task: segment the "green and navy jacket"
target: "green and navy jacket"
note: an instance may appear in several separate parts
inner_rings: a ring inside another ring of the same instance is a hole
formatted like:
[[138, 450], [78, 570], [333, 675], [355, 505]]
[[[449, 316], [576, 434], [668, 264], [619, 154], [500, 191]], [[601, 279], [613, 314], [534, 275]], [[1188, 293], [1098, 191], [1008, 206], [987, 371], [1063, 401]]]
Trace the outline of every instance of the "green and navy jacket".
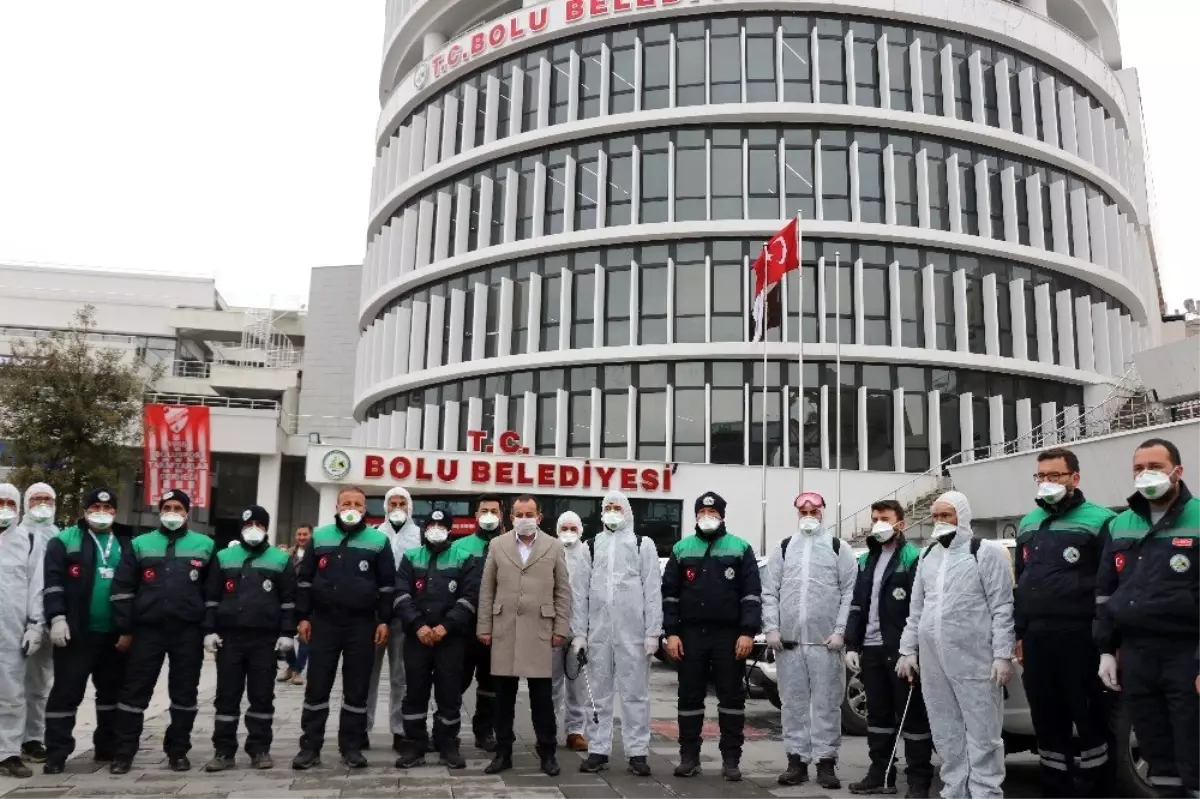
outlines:
[[476, 568], [481, 576], [490, 542], [503, 532], [502, 526], [498, 526], [496, 530], [491, 532], [485, 531], [477, 527], [476, 532], [453, 541], [451, 548], [457, 551], [459, 555], [465, 559], [474, 560], [473, 568]]
[[311, 546], [306, 550], [297, 570], [297, 588], [296, 611], [297, 621], [309, 621], [314, 615], [329, 618], [373, 618], [377, 624], [385, 624], [391, 621], [396, 575], [394, 558], [387, 534], [362, 522], [348, 533], [335, 523], [320, 527], [313, 532]]
[[744, 540], [727, 532], [723, 524], [710, 539], [694, 533], [675, 544], [665, 566], [662, 585], [664, 632], [668, 636], [680, 634], [683, 628], [696, 626], [709, 626], [735, 629], [743, 635], [757, 635], [761, 629], [762, 617], [761, 584], [757, 561], [750, 545]]
[[1200, 555], [1200, 503], [1180, 481], [1176, 498], [1158, 522], [1152, 524], [1150, 503], [1139, 494], [1129, 497], [1129, 509], [1120, 514], [1110, 525], [1111, 539], [1102, 556], [1096, 583], [1096, 621], [1092, 631], [1101, 653], [1112, 654], [1129, 639], [1165, 638], [1195, 642], [1200, 638]]
[[210, 537], [190, 530], [185, 526], [174, 532], [162, 528], [134, 537], [130, 546], [124, 548], [112, 585], [113, 626], [118, 634], [132, 634], [136, 627], [164, 624], [202, 625], [205, 613], [204, 592], [208, 571], [212, 564], [215, 545]]
[[1090, 627], [1095, 616], [1095, 598], [1096, 577], [1103, 553], [1110, 540], [1110, 527], [1117, 514], [1107, 508], [1088, 502], [1081, 491], [1075, 490], [1070, 497], [1053, 504], [1037, 500], [1037, 507], [1020, 520], [1014, 554], [1014, 620], [1018, 639], [1028, 630], [1059, 631]]
[[206, 589], [206, 607], [205, 630], [212, 632], [247, 630], [268, 632], [280, 636], [293, 636], [296, 630], [295, 612], [296, 578], [289, 554], [264, 542], [259, 549], [251, 549], [241, 542], [218, 551], [215, 566], [209, 572]]
[[[878, 616], [883, 646], [889, 652], [898, 653], [900, 641], [909, 613], [909, 607], [920, 549], [906, 540], [898, 531], [894, 537], [896, 544], [880, 582], [878, 598]], [[872, 538], [867, 538], [868, 551], [858, 557], [858, 569], [850, 613], [847, 621], [845, 637], [847, 650], [862, 652], [869, 620], [875, 571], [884, 545]]]
[[[95, 543], [87, 532], [86, 523], [81, 519], [76, 524], [61, 531], [47, 542], [44, 559], [44, 590], [43, 594], [44, 616], [47, 623], [60, 615], [67, 620], [73, 636], [88, 630], [94, 584], [96, 579], [98, 554]], [[113, 543], [114, 551], [124, 552], [130, 545], [130, 538], [118, 536]]]
[[413, 634], [423, 626], [435, 627], [443, 624], [450, 633], [473, 639], [480, 582], [482, 574], [482, 562], [454, 546], [445, 546], [438, 552], [426, 545], [406, 550], [397, 572], [395, 611], [406, 632]]

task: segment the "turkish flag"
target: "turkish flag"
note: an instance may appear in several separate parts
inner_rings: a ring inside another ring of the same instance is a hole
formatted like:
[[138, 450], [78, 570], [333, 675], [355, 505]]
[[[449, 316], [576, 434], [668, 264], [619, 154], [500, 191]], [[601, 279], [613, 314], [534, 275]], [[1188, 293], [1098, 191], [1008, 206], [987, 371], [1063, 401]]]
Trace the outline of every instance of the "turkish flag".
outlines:
[[762, 341], [768, 329], [780, 326], [782, 322], [782, 308], [776, 288], [785, 274], [800, 267], [800, 233], [797, 219], [793, 219], [769, 241], [753, 264], [754, 284], [751, 339], [755, 342]]

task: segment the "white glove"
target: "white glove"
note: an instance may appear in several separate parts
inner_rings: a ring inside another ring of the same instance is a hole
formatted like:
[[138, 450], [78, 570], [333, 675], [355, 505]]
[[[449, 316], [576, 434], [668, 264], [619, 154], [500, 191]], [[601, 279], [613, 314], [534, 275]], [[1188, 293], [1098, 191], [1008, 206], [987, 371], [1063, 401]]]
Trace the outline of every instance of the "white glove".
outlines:
[[767, 633], [765, 637], [766, 643], [769, 648], [776, 652], [784, 650], [783, 644], [780, 633], [776, 630]]
[[860, 661], [860, 656], [858, 652], [854, 651], [847, 651], [844, 656], [844, 661], [847, 668], [854, 672], [861, 672]]
[[40, 628], [30, 627], [25, 632], [22, 641], [22, 650], [27, 657], [32, 657], [41, 648], [43, 632]]
[[586, 638], [582, 636], [577, 636], [572, 641], [570, 647], [572, 651], [577, 652], [585, 650], [587, 646]]
[[293, 637], [283, 636], [278, 639], [275, 647], [275, 651], [280, 652], [291, 652], [294, 647], [294, 641]]
[[659, 639], [655, 637], [646, 637], [644, 640], [645, 652], [646, 656], [653, 656], [658, 651], [659, 645]]
[[900, 677], [911, 681], [916, 678], [919, 673], [918, 659], [916, 655], [908, 655], [898, 659], [896, 667], [896, 674]]
[[1003, 658], [998, 658], [993, 661], [991, 672], [991, 680], [998, 686], [1005, 686], [1009, 681], [1013, 673], [1013, 668], [1011, 660]]
[[221, 646], [223, 642], [220, 636], [214, 633], [214, 634], [205, 635], [204, 640], [204, 646], [205, 650], [211, 653], [215, 653]]
[[69, 626], [64, 616], [58, 616], [53, 619], [51, 625], [50, 637], [53, 645], [56, 647], [65, 647], [71, 639]]
[[827, 638], [824, 643], [827, 649], [831, 651], [841, 651], [844, 647], [844, 636], [841, 634], [835, 633]]
[[1100, 660], [1098, 675], [1106, 688], [1113, 691], [1119, 691], [1121, 690], [1118, 680], [1118, 671], [1117, 662], [1115, 656], [1108, 654], [1102, 654]]

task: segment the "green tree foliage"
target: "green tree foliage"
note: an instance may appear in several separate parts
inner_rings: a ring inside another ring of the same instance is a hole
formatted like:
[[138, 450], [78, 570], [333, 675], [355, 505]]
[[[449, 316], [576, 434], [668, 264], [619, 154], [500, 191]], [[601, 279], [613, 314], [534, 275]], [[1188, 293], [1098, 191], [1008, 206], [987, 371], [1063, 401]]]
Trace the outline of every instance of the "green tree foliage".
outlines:
[[44, 336], [13, 341], [11, 359], [0, 364], [0, 440], [5, 440], [15, 468], [9, 480], [22, 488], [42, 480], [55, 488], [60, 519], [76, 519], [83, 511], [81, 503], [88, 492], [98, 486], [116, 487], [122, 470], [137, 466], [142, 435], [144, 393], [161, 375], [161, 367], [149, 368], [140, 354], [130, 359], [130, 352], [105, 347], [87, 338], [96, 331], [95, 307], [87, 304], [76, 313], [71, 327]]

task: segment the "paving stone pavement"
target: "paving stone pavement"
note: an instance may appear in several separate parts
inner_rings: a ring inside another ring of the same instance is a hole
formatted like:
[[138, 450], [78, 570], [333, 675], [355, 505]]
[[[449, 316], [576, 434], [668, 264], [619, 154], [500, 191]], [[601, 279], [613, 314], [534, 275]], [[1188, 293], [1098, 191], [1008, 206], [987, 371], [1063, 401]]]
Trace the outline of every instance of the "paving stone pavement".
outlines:
[[[617, 724], [611, 768], [598, 775], [579, 774], [580, 754], [559, 750], [562, 773], [554, 779], [540, 773], [524, 690], [517, 709], [517, 740], [513, 769], [493, 777], [481, 773], [491, 757], [473, 747], [468, 725], [462, 749], [468, 768], [454, 772], [432, 765], [403, 772], [395, 769], [390, 734], [386, 727], [386, 689], [381, 692], [381, 710], [367, 755], [370, 768], [353, 772], [339, 764], [336, 749], [336, 719], [341, 696], [335, 686], [323, 766], [306, 772], [292, 771], [289, 762], [297, 750], [303, 687], [276, 685], [274, 770], [250, 771], [246, 754], [239, 753], [237, 770], [213, 775], [199, 770], [211, 755], [212, 699], [215, 688], [215, 666], [210, 659], [205, 665], [200, 688], [201, 711], [193, 733], [192, 772], [178, 774], [168, 771], [160, 743], [168, 721], [164, 671], [146, 720], [141, 750], [129, 775], [114, 777], [91, 761], [91, 749], [77, 752], [63, 775], [42, 775], [37, 765], [33, 779], [0, 778], [0, 797], [36, 799], [63, 797], [189, 797], [193, 799], [333, 799], [343, 797], [428, 797], [439, 799], [605, 799], [609, 797], [850, 797], [846, 785], [864, 775], [868, 761], [864, 738], [844, 738], [839, 766], [843, 789], [829, 792], [811, 782], [799, 787], [780, 787], [774, 780], [786, 763], [780, 743], [779, 712], [764, 700], [747, 700], [747, 742], [742, 762], [743, 782], [722, 782], [716, 740], [715, 698], [708, 701], [702, 758], [703, 775], [685, 780], [672, 776], [678, 753], [675, 737], [675, 674], [657, 662], [652, 670], [652, 703], [651, 778], [639, 778], [627, 772]], [[1007, 796], [1038, 796], [1036, 760], [1026, 755], [1009, 758]], [[82, 707], [76, 739], [89, 745], [95, 716]], [[465, 698], [464, 721], [473, 702], [473, 687]]]

